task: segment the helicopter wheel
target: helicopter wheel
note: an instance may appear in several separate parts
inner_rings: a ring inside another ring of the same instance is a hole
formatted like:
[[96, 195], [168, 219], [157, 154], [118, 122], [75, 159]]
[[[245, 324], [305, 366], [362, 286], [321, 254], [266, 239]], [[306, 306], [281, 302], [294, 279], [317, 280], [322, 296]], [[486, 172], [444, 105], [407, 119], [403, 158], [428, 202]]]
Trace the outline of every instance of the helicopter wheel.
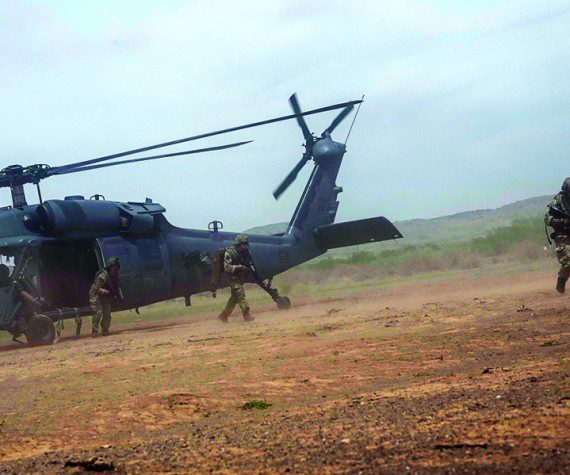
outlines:
[[286, 296], [280, 296], [276, 301], [277, 306], [279, 310], [285, 310], [290, 308], [291, 307], [291, 303], [290, 299]]
[[48, 317], [42, 314], [38, 314], [30, 317], [28, 321], [29, 327], [25, 334], [28, 343], [32, 346], [50, 345], [54, 342], [56, 335], [56, 330], [53, 321]]

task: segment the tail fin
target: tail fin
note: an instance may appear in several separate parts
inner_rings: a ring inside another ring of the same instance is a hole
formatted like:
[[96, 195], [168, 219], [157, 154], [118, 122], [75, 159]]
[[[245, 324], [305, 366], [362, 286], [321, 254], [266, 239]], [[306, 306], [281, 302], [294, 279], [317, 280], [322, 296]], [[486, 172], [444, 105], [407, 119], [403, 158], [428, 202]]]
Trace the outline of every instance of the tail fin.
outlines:
[[346, 149], [344, 145], [333, 141], [329, 135], [318, 140], [313, 149], [314, 168], [291, 220], [288, 227], [286, 234], [302, 240], [312, 234], [318, 227], [334, 223], [339, 204], [337, 197], [343, 190], [336, 185], [336, 180]]

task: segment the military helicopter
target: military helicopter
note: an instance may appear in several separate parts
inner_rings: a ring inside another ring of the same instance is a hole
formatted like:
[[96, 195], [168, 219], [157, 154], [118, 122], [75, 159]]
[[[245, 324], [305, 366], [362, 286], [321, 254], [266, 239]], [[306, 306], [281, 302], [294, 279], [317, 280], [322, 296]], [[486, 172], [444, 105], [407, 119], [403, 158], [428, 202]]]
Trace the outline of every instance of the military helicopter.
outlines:
[[[270, 293], [280, 309], [290, 307], [290, 301], [271, 287], [272, 277], [335, 248], [401, 238], [401, 234], [387, 218], [379, 217], [334, 224], [339, 203], [336, 197], [344, 190], [335, 183], [346, 149], [345, 144], [333, 141], [331, 134], [362, 100], [345, 102], [303, 112], [295, 93], [289, 99], [293, 114], [171, 141], [61, 166], [38, 164], [25, 167], [14, 165], [0, 170], [0, 187], [10, 187], [13, 205], [0, 209], [0, 255], [5, 263], [13, 263], [10, 279], [0, 289], [0, 330], [11, 332], [15, 339], [23, 333], [31, 345], [52, 344], [56, 338], [55, 323], [67, 319], [79, 319], [90, 314], [88, 292], [95, 274], [109, 256], [118, 257], [121, 263], [120, 276], [125, 300], [115, 302], [113, 310], [133, 309], [169, 299], [184, 297], [186, 305], [190, 305], [192, 295], [228, 286], [223, 279], [215, 288], [211, 288], [212, 258], [215, 252], [232, 244], [237, 233], [225, 232], [220, 221], [212, 221], [205, 230], [177, 228], [167, 221], [164, 207], [147, 198], [145, 202], [115, 202], [98, 195], [86, 199], [82, 196], [68, 196], [63, 199], [43, 200], [39, 182], [50, 177], [139, 162], [227, 149], [249, 143], [242, 142], [185, 151], [110, 162], [114, 159], [200, 139], [295, 118], [303, 134], [305, 150], [300, 160], [274, 191], [277, 200], [293, 182], [302, 168], [312, 160], [313, 169], [286, 231], [275, 235], [249, 235], [253, 271], [247, 282], [257, 283]], [[319, 137], [311, 132], [303, 117], [340, 109], [339, 113]], [[25, 184], [37, 185], [39, 204], [28, 205], [24, 191]], [[35, 298], [35, 312], [24, 311], [27, 304], [17, 296], [22, 289]]]

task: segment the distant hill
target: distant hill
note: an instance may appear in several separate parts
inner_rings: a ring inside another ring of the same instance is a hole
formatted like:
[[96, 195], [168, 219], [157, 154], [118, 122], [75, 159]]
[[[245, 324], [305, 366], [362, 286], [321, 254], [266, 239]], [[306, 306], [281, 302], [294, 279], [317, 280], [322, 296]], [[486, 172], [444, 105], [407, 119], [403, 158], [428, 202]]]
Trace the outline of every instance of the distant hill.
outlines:
[[535, 217], [544, 214], [546, 206], [552, 198], [549, 194], [519, 201], [494, 209], [468, 211], [446, 216], [430, 219], [417, 219], [395, 222], [396, 227], [400, 230], [406, 239], [406, 245], [424, 244], [432, 242], [467, 241], [479, 236], [483, 236], [495, 228], [508, 225], [516, 218]]
[[[467, 241], [479, 236], [483, 236], [495, 228], [508, 225], [515, 219], [520, 218], [541, 216], [552, 197], [551, 195], [543, 195], [519, 201], [494, 209], [487, 209], [461, 212], [451, 215], [428, 219], [416, 219], [393, 222], [405, 238], [396, 243], [390, 242], [368, 244], [359, 248], [372, 252], [405, 245], [418, 245], [422, 244]], [[247, 230], [246, 233], [267, 235], [283, 232], [287, 229], [287, 223], [277, 223]], [[353, 248], [346, 248], [334, 251], [335, 254], [343, 254], [355, 252]]]

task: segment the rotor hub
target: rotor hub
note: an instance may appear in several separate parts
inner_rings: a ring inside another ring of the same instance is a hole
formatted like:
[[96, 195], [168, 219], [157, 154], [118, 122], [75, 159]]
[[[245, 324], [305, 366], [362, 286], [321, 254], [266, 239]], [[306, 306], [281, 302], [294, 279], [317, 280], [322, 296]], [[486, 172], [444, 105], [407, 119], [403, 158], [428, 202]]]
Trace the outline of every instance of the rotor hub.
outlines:
[[345, 145], [337, 142], [333, 141], [331, 137], [327, 136], [317, 141], [313, 148], [312, 154], [313, 158], [316, 163], [320, 164], [328, 162], [333, 161], [342, 157], [346, 150]]

